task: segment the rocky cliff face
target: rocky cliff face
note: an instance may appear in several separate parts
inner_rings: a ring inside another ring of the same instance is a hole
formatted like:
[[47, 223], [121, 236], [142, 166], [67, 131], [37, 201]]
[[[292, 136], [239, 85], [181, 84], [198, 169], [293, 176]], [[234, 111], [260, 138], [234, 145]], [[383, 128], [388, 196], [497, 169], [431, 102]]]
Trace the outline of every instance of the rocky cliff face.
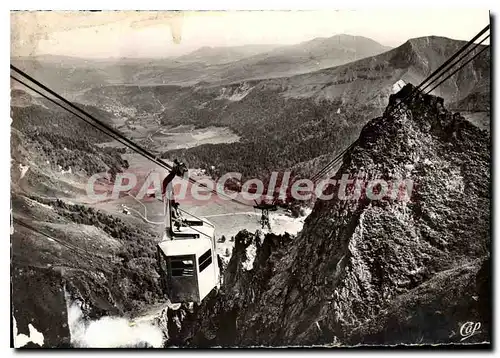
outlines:
[[[249, 233], [241, 233], [236, 238], [235, 251], [226, 271], [221, 289], [206, 300], [185, 322], [182, 343], [197, 346], [242, 346], [396, 344], [452, 343], [461, 341], [460, 327], [468, 321], [481, 322], [481, 332], [469, 338], [464, 343], [489, 341], [489, 281], [490, 212], [490, 143], [487, 134], [456, 114], [446, 111], [441, 98], [421, 94], [394, 110], [389, 109], [414, 88], [408, 84], [398, 93], [391, 96], [389, 106], [382, 117], [371, 120], [363, 129], [356, 143], [344, 156], [342, 166], [334, 178], [339, 180], [344, 173], [356, 179], [412, 180], [414, 184], [411, 196], [373, 200], [362, 194], [358, 199], [342, 200], [337, 197], [326, 201], [318, 200], [301, 233], [295, 238], [268, 235], [262, 243]], [[248, 255], [255, 247], [256, 256], [252, 266], [248, 264]], [[356, 185], [349, 185], [345, 194], [356, 194]]]

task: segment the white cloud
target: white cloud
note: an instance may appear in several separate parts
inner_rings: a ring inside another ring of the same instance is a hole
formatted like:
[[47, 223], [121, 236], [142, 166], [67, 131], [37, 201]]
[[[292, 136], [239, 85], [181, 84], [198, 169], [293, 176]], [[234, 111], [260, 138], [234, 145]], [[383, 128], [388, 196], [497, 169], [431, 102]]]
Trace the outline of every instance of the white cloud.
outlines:
[[70, 332], [72, 346], [82, 348], [108, 348], [131, 347], [150, 347], [159, 348], [163, 347], [163, 334], [160, 328], [148, 322], [140, 322], [136, 323], [128, 319], [121, 317], [112, 317], [106, 316], [97, 320], [89, 321], [85, 320], [81, 309], [78, 303], [75, 302], [68, 304], [68, 324]]

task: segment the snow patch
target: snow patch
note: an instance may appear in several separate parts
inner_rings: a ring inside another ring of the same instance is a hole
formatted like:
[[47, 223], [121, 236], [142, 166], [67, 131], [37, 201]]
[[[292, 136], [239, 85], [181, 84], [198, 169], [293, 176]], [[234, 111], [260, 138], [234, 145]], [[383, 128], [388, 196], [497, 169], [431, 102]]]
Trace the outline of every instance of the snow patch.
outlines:
[[246, 82], [241, 85], [232, 91], [231, 88], [222, 87], [220, 95], [215, 99], [217, 100], [221, 100], [226, 99], [232, 101], [239, 101], [246, 97], [254, 87], [252, 87], [247, 83]]
[[30, 342], [37, 344], [42, 347], [44, 343], [44, 338], [43, 334], [36, 329], [32, 324], [28, 324], [29, 335], [22, 334], [18, 334], [17, 324], [14, 316], [13, 319], [13, 325], [14, 347], [19, 348], [24, 346]]
[[150, 347], [159, 348], [163, 347], [164, 336], [160, 328], [148, 322], [135, 322], [123, 317], [114, 317], [106, 316], [96, 320], [86, 320], [83, 316], [82, 310], [78, 302], [67, 303], [68, 317], [68, 323], [71, 339], [71, 343], [74, 347], [81, 348], [108, 348], [131, 347]]
[[308, 216], [312, 213], [312, 208], [306, 207], [305, 206], [304, 211], [305, 213], [304, 218]]
[[246, 261], [242, 263], [243, 268], [247, 271], [251, 270], [253, 269], [253, 265], [256, 255], [256, 247], [253, 243], [246, 248]]
[[28, 170], [29, 170], [29, 166], [28, 165], [24, 165], [20, 163], [19, 165], [19, 169], [21, 173], [20, 175], [20, 179], [22, 179], [25, 175]]
[[[272, 232], [273, 234], [280, 235], [287, 233], [291, 235], [296, 235], [302, 230], [305, 219], [313, 210], [309, 208], [302, 208], [305, 215], [297, 218], [293, 217], [290, 213], [282, 212], [273, 212], [269, 213], [269, 217], [272, 230], [262, 229], [259, 221], [260, 217], [260, 213], [252, 212], [244, 212], [228, 213], [209, 215], [202, 215], [206, 218], [212, 218], [216, 221], [218, 237], [224, 235], [226, 239], [225, 243], [217, 242], [217, 253], [226, 264], [230, 259], [234, 246], [234, 242], [229, 239], [234, 236], [240, 231], [245, 229], [251, 232], [260, 231], [265, 234]], [[224, 219], [228, 216], [233, 216], [236, 220], [232, 223]]]
[[270, 213], [270, 220], [273, 233], [280, 235], [285, 234], [286, 232], [292, 235], [297, 235], [302, 229], [304, 224], [305, 218], [312, 212], [312, 208], [303, 208], [304, 215], [298, 218], [294, 218], [289, 215], [280, 213]]
[[396, 93], [400, 91], [406, 84], [403, 80], [398, 80], [397, 82], [393, 84], [392, 89], [393, 93]]
[[68, 170], [64, 170], [63, 171], [62, 166], [58, 165], [59, 169], [62, 175], [63, 174], [71, 174], [72, 172], [72, 170], [70, 166]]

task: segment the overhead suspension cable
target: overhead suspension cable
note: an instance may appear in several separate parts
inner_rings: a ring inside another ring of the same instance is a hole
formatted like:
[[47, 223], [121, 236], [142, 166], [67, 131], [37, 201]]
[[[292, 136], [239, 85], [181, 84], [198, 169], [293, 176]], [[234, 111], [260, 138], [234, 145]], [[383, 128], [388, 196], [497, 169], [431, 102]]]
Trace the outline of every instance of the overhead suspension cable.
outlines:
[[[34, 92], [45, 98], [51, 102], [66, 110], [70, 113], [81, 119], [96, 129], [103, 132], [114, 139], [121, 143], [130, 148], [127, 142], [122, 140], [121, 138], [117, 136], [112, 132], [107, 132], [104, 126], [100, 127], [79, 114], [74, 112], [71, 110], [63, 106], [58, 102], [51, 98], [47, 96], [43, 93], [25, 82], [11, 75], [10, 77], [14, 80], [28, 88]], [[145, 154], [139, 153], [143, 156]], [[155, 163], [159, 165], [159, 163]]]
[[[490, 29], [490, 25], [488, 25], [483, 29], [468, 42], [463, 46], [419, 84], [416, 88], [393, 107], [389, 109], [389, 114], [393, 113], [397, 108], [410, 99], [416, 94], [434, 83], [442, 77], [447, 72], [455, 66], [469, 54], [472, 52], [488, 38], [491, 36], [489, 34], [478, 43], [474, 45], [472, 49], [471, 49], [457, 60], [455, 61], [461, 54], [474, 44], [475, 41]], [[328, 172], [339, 163], [340, 163], [344, 154], [353, 147], [357, 141], [355, 141], [345, 149], [318, 172], [313, 176], [311, 180], [316, 181], [322, 176]], [[457, 72], [467, 64], [465, 63], [432, 88], [428, 93], [433, 90]], [[487, 48], [490, 46], [486, 46], [471, 59], [467, 63], [471, 61]], [[422, 90], [420, 89], [426, 82], [429, 82]], [[434, 76], [435, 78], [431, 81]]]
[[[9, 67], [18, 74], [56, 98], [62, 102], [59, 102], [14, 76], [9, 76], [14, 80], [20, 83], [36, 93], [43, 97], [89, 124], [93, 127], [101, 131], [142, 156], [163, 168], [170, 171], [174, 168], [162, 160], [155, 155], [130, 140], [122, 134], [96, 118], [92, 115], [77, 106], [38, 81], [13, 65]], [[252, 206], [250, 205], [235, 199], [224, 193], [224, 192], [209, 188], [206, 184], [199, 182], [192, 178], [188, 177], [187, 180], [193, 184], [196, 184], [209, 190], [214, 194], [224, 196], [236, 203], [247, 206]], [[67, 105], [72, 108], [70, 109], [66, 107], [62, 103]], [[85, 116], [91, 119], [89, 120], [83, 116]], [[74, 112], [76, 111], [80, 112], [81, 114]]]
[[335, 166], [337, 161], [339, 161], [347, 151], [353, 147], [356, 142], [357, 141], [355, 141], [346, 148], [333, 159], [321, 170], [310, 179], [314, 182], [327, 172], [334, 166]]
[[400, 106], [407, 100], [414, 96], [426, 82], [430, 81], [434, 76], [441, 77], [442, 75], [442, 70], [444, 69], [462, 53], [465, 51], [480, 37], [487, 31], [490, 29], [490, 25], [487, 25], [477, 34], [468, 42], [465, 44], [440, 66], [434, 71], [426, 78], [410, 93], [399, 102], [395, 107], [391, 109], [389, 113], [393, 113], [393, 110], [396, 110]]
[[489, 34], [479, 42], [475, 44], [475, 46], [465, 53], [459, 58], [458, 58], [443, 71], [440, 77], [436, 77], [433, 81], [430, 82], [419, 91], [423, 92], [428, 88], [438, 81], [441, 77], [445, 75], [445, 73], [451, 70], [460, 62], [467, 57], [471, 53], [477, 49], [477, 47], [481, 46], [483, 42], [487, 40], [490, 36], [490, 34]]
[[45, 237], [50, 240], [54, 241], [58, 243], [74, 253], [77, 253], [88, 254], [87, 250], [85, 250], [74, 245], [65, 242], [61, 240], [51, 236], [24, 222], [14, 217], [12, 220], [13, 223], [17, 224], [37, 233]]

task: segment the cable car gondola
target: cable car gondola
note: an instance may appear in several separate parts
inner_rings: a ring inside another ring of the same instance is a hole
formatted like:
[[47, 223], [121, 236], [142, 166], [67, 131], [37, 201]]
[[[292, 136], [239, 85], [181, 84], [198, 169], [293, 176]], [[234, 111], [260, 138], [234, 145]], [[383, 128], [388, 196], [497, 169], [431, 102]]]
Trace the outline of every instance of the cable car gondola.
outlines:
[[[186, 165], [174, 160], [174, 168], [165, 179], [162, 186], [162, 191], [165, 195], [166, 215], [166, 226], [162, 240], [157, 247], [158, 261], [162, 285], [166, 294], [172, 303], [194, 302], [199, 303], [206, 297], [211, 290], [219, 285], [220, 275], [215, 243], [215, 227], [208, 220], [199, 218], [179, 208], [179, 204], [175, 202], [171, 185], [172, 181], [176, 175], [182, 177], [187, 171]], [[182, 214], [186, 214], [190, 219], [184, 218]]]

